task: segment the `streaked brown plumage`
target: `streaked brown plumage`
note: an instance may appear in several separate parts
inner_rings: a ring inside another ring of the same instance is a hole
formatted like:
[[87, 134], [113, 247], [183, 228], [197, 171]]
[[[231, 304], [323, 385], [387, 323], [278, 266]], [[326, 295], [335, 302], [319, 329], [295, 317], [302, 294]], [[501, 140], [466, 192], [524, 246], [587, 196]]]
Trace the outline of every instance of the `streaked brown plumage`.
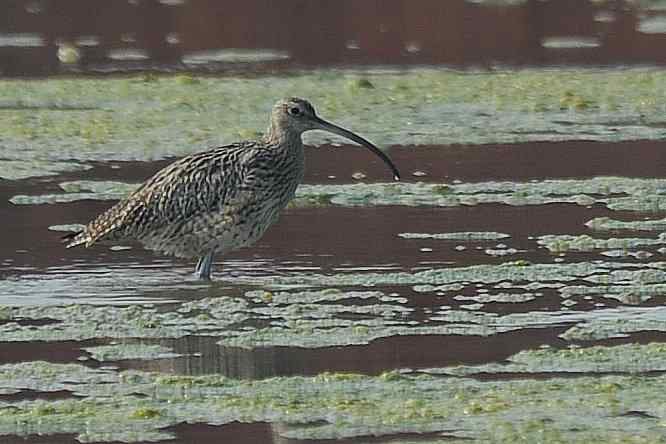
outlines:
[[302, 99], [292, 98], [279, 101], [273, 108], [268, 133], [263, 140], [239, 142], [182, 158], [161, 170], [145, 182], [140, 188], [89, 223], [83, 231], [66, 236], [68, 248], [80, 245], [90, 246], [99, 241], [117, 241], [136, 238], [148, 248], [179, 257], [200, 258], [195, 272], [199, 278], [210, 279], [213, 253], [225, 253], [255, 243], [278, 217], [280, 212], [292, 198], [303, 177], [304, 167], [304, 156], [301, 136], [303, 132], [317, 129], [335, 133], [365, 146], [385, 161], [392, 170], [395, 179], [399, 180], [399, 172], [386, 155], [365, 139], [319, 118], [310, 103]]

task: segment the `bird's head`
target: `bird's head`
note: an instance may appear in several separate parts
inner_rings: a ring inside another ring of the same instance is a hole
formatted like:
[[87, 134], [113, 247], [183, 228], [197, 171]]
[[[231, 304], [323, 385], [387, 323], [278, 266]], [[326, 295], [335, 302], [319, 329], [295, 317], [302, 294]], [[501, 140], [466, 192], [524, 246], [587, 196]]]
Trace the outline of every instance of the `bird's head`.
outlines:
[[272, 129], [286, 133], [291, 133], [299, 135], [308, 130], [316, 129], [316, 121], [318, 118], [313, 107], [307, 100], [296, 98], [286, 98], [277, 102], [273, 107], [271, 119]]
[[320, 130], [336, 134], [353, 141], [365, 147], [383, 160], [389, 167], [392, 171], [395, 180], [400, 180], [400, 174], [396, 167], [387, 155], [373, 144], [367, 140], [350, 131], [326, 121], [317, 116], [314, 107], [306, 100], [298, 98], [287, 98], [279, 101], [274, 105], [271, 117], [270, 137], [275, 138], [287, 138], [286, 136], [293, 135], [299, 137], [302, 133], [312, 130]]

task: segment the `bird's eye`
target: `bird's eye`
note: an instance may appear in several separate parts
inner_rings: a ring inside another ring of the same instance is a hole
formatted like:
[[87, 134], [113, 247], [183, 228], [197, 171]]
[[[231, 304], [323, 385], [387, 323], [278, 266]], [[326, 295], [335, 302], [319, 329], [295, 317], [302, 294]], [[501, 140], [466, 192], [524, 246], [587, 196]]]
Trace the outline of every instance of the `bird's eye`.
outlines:
[[300, 116], [301, 114], [301, 110], [297, 107], [290, 107], [288, 111], [290, 115], [295, 116]]

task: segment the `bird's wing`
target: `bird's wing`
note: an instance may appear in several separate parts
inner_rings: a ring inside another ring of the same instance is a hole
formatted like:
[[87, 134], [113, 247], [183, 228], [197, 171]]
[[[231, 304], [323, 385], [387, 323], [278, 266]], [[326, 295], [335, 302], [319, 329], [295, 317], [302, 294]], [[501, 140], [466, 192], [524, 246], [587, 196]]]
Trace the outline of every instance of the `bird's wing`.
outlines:
[[225, 146], [179, 159], [156, 173], [126, 198], [104, 212], [88, 224], [84, 230], [69, 239], [68, 248], [81, 244], [88, 246], [103, 238], [126, 237], [135, 237], [170, 224], [176, 224], [199, 214], [214, 211], [222, 206], [236, 192], [242, 189], [241, 185], [244, 179], [246, 158], [251, 157], [255, 142], [245, 142]]

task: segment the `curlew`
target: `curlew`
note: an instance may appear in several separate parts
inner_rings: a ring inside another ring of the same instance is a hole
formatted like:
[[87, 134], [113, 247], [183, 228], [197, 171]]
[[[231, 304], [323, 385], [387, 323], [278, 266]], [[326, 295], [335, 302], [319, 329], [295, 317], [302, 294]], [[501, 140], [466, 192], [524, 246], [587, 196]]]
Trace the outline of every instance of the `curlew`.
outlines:
[[255, 141], [242, 141], [188, 156], [176, 161], [158, 172], [127, 197], [88, 223], [82, 231], [65, 236], [67, 249], [82, 244], [88, 247], [100, 241], [138, 240], [147, 248], [178, 257], [199, 258], [194, 274], [200, 279], [210, 279], [214, 254], [223, 254], [255, 243], [278, 218], [280, 212], [293, 197], [304, 173], [304, 154], [301, 136], [305, 131], [322, 130], [339, 135], [362, 145], [381, 158], [392, 170], [395, 180], [400, 180], [399, 172], [388, 156], [367, 140], [345, 129], [321, 119], [308, 101], [297, 98], [279, 100], [272, 109], [268, 131], [263, 139]]

